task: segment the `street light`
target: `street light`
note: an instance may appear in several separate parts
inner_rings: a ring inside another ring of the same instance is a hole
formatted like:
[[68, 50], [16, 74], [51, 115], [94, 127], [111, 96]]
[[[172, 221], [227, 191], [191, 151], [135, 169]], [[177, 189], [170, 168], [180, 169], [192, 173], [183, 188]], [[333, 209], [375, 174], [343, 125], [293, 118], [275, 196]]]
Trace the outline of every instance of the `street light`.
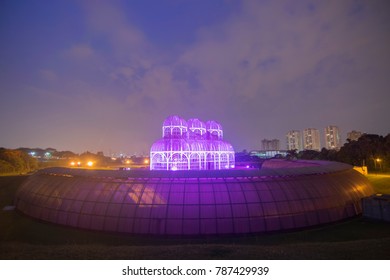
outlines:
[[382, 160], [380, 158], [376, 158], [375, 162], [376, 161], [377, 164], [378, 162], [379, 168], [382, 172], [382, 163], [381, 165]]

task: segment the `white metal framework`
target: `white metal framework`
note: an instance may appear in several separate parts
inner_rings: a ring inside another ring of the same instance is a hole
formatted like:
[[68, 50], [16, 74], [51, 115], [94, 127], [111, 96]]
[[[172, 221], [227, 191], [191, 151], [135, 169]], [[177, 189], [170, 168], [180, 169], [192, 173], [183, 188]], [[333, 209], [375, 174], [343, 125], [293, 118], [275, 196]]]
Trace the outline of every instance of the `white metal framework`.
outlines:
[[223, 140], [223, 132], [222, 127], [217, 121], [209, 121], [205, 123], [197, 119], [191, 119], [187, 121], [175, 115], [167, 118], [163, 123], [162, 132], [163, 138], [157, 141], [152, 145], [150, 153], [150, 170], [204, 170], [229, 169], [235, 167], [234, 152], [233, 148], [231, 144]]

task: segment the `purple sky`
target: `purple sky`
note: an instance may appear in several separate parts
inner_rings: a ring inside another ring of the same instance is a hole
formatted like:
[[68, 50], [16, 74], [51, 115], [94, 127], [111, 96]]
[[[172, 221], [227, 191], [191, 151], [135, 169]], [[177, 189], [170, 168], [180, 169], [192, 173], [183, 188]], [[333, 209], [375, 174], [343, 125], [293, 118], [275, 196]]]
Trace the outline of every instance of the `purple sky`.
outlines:
[[263, 138], [279, 138], [284, 149], [286, 132], [293, 129], [300, 130], [311, 127], [323, 130], [326, 125], [339, 125], [344, 140], [348, 131], [354, 130], [385, 135], [390, 132], [390, 1], [292, 1], [178, 0], [156, 1], [152, 0], [126, 1], [24, 1], [2, 0], [0, 6], [0, 147], [51, 147], [61, 150], [104, 152], [148, 153], [153, 142], [161, 137], [161, 124], [168, 115], [177, 114], [186, 119], [193, 118], [217, 120], [223, 125], [225, 138], [238, 151], [244, 149], [259, 149]]

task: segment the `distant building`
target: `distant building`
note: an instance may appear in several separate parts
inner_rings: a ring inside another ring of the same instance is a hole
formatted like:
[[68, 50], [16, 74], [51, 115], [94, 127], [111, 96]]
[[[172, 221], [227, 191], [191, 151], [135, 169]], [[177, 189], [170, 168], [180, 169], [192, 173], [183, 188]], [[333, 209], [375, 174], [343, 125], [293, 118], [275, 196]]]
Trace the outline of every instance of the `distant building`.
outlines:
[[300, 131], [296, 130], [291, 130], [293, 131], [290, 131], [286, 134], [287, 150], [294, 150], [301, 151], [302, 149], [302, 139]]
[[353, 131], [347, 133], [347, 139], [349, 139], [351, 141], [357, 141], [363, 134], [362, 132], [353, 130]]
[[306, 150], [314, 150], [319, 151], [321, 150], [320, 139], [320, 133], [318, 129], [310, 128], [308, 128], [303, 131], [303, 148]]
[[288, 155], [287, 151], [283, 150], [272, 150], [274, 151], [268, 150], [270, 151], [251, 151], [250, 154], [252, 156], [256, 156], [262, 159], [277, 158], [279, 157], [280, 158], [286, 157]]
[[262, 145], [262, 150], [265, 151], [276, 151], [280, 150], [280, 141], [277, 139], [268, 140], [270, 139], [264, 139], [261, 141]]
[[341, 145], [340, 144], [340, 132], [338, 127], [330, 125], [325, 128], [325, 147], [328, 149], [336, 149], [336, 150], [340, 149]]

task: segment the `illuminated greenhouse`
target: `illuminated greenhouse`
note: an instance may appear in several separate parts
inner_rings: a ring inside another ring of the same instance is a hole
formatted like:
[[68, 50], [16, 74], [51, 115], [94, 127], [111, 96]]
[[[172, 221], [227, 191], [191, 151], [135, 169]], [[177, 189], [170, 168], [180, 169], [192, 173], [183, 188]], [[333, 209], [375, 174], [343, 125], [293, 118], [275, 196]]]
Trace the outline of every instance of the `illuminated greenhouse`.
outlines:
[[217, 121], [208, 121], [205, 123], [197, 119], [191, 119], [187, 121], [175, 115], [169, 117], [163, 122], [162, 131], [162, 138], [153, 144], [150, 151], [150, 170], [212, 170], [229, 169], [235, 167], [234, 155], [234, 151], [231, 144], [223, 140], [223, 132], [222, 127]]
[[[346, 164], [322, 161], [293, 161], [271, 160], [265, 162], [261, 169], [243, 170], [180, 170], [173, 172], [164, 170], [96, 170], [61, 168], [50, 168], [41, 170], [27, 178], [16, 193], [15, 206], [19, 212], [42, 221], [83, 229], [133, 234], [152, 235], [196, 236], [219, 235], [251, 234], [303, 228], [339, 221], [361, 214], [362, 210], [361, 199], [374, 193], [373, 188], [365, 177]], [[187, 128], [183, 125], [181, 133]], [[169, 133], [177, 132], [169, 129]]]

